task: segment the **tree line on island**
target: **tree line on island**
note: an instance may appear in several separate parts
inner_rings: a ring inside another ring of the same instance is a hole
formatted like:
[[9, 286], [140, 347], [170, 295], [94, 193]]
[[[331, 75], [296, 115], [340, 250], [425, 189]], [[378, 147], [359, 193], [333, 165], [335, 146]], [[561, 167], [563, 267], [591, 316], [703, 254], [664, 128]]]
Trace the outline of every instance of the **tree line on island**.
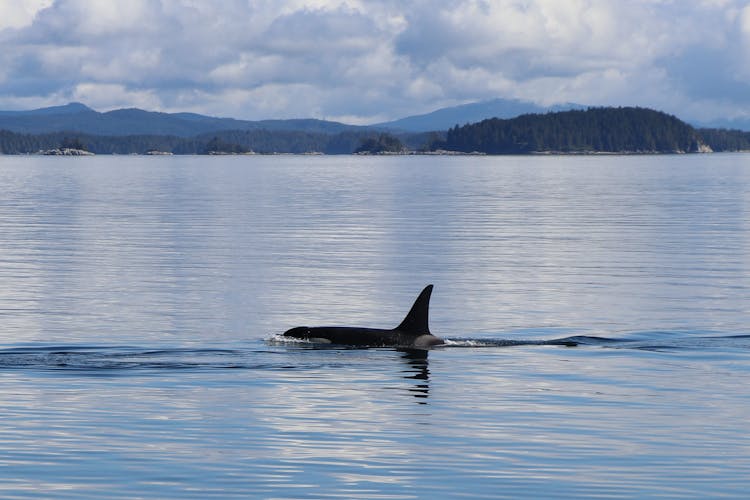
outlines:
[[445, 140], [434, 145], [442, 149], [466, 152], [476, 151], [492, 154], [521, 154], [539, 152], [554, 152], [571, 153], [604, 152], [655, 153], [698, 152], [704, 141], [693, 127], [668, 114], [648, 109], [636, 108], [590, 108], [586, 110], [574, 110], [556, 113], [523, 115], [513, 119], [489, 119], [473, 124], [449, 129]]
[[57, 148], [73, 147], [99, 154], [142, 154], [152, 152], [165, 152], [175, 154], [242, 154], [251, 153], [396, 154], [410, 152], [448, 152], [498, 154], [563, 153], [685, 153], [705, 151], [750, 151], [750, 132], [720, 129], [697, 129], [671, 115], [645, 108], [627, 107], [617, 108], [608, 107], [537, 114], [528, 114], [510, 119], [491, 119], [455, 127], [443, 132], [413, 133], [367, 129], [334, 133], [286, 130], [231, 130], [186, 137], [166, 135], [144, 135], [110, 136], [65, 132], [26, 134], [0, 130], [0, 154], [30, 154]]

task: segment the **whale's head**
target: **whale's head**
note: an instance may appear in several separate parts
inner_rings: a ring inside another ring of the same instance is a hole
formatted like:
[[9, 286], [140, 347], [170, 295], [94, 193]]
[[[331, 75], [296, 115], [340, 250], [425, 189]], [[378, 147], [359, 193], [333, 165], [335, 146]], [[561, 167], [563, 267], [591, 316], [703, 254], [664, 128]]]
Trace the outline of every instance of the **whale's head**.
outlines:
[[299, 326], [301, 327], [296, 327], [288, 330], [284, 332], [283, 336], [305, 339], [310, 337], [310, 328], [305, 326]]

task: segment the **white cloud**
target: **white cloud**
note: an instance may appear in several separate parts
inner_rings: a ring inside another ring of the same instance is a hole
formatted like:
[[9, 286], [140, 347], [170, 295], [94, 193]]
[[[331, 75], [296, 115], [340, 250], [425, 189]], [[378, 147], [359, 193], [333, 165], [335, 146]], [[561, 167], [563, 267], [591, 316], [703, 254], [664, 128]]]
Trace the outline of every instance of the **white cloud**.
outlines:
[[37, 13], [43, 9], [49, 7], [53, 2], [53, 0], [0, 0], [0, 30], [11, 28], [21, 28], [32, 23]]
[[741, 10], [739, 16], [739, 21], [742, 32], [745, 37], [750, 37], [750, 4]]
[[161, 101], [153, 92], [148, 90], [140, 91], [133, 90], [121, 84], [109, 83], [82, 83], [75, 86], [70, 93], [70, 96], [73, 101], [86, 103], [96, 109], [107, 110], [119, 108], [138, 107], [142, 109], [157, 110], [161, 107]]
[[359, 122], [402, 116], [460, 102], [501, 97], [518, 97], [544, 103], [573, 101], [585, 104], [629, 104], [654, 106], [690, 119], [706, 119], [717, 112], [750, 113], [750, 7], [742, 0], [703, 0], [696, 2], [639, 0], [415, 0], [406, 3], [393, 0], [147, 0], [111, 1], [87, 0], [0, 0], [0, 104], [17, 108], [78, 99], [96, 107], [138, 106], [166, 110], [188, 110], [254, 119], [291, 116], [342, 117]]

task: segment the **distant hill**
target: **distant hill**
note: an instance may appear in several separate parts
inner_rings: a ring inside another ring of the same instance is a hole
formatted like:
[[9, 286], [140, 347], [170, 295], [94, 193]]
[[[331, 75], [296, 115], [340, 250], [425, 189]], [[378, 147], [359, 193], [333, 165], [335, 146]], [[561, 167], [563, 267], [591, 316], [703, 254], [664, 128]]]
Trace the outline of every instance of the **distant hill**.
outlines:
[[499, 118], [503, 119], [512, 118], [523, 114], [542, 113], [575, 109], [585, 109], [585, 106], [571, 103], [545, 107], [527, 101], [504, 99], [495, 99], [487, 101], [473, 103], [439, 109], [430, 113], [412, 116], [393, 121], [376, 124], [377, 127], [414, 132], [424, 132], [446, 130], [457, 125], [464, 125], [470, 123], [474, 123], [491, 118]]
[[17, 117], [22, 116], [40, 116], [60, 114], [73, 114], [83, 112], [93, 112], [92, 109], [81, 103], [70, 103], [66, 105], [50, 107], [25, 111], [0, 111], [0, 117], [5, 116], [13, 116]]
[[145, 111], [137, 108], [121, 109], [100, 113], [80, 103], [71, 103], [67, 105], [24, 111], [0, 111], [0, 130], [29, 134], [41, 134], [66, 131], [109, 136], [150, 135], [167, 135], [181, 137], [190, 137], [202, 134], [230, 130], [245, 130], [296, 131], [336, 134], [347, 131], [361, 130], [366, 128], [328, 121], [312, 119], [246, 121], [229, 118], [220, 118], [191, 113], [168, 113]]
[[694, 122], [693, 125], [705, 128], [713, 128], [740, 131], [750, 131], [750, 118], [742, 119], [741, 117], [736, 119], [722, 119], [698, 122]]
[[597, 152], [630, 153], [661, 153], [698, 152], [705, 149], [703, 138], [692, 126], [666, 113], [644, 108], [629, 107], [613, 108], [609, 107], [541, 114], [529, 114], [506, 120], [494, 118], [448, 130], [445, 141], [436, 141], [431, 148], [465, 152], [481, 152], [489, 154], [523, 154], [539, 152], [580, 153]]

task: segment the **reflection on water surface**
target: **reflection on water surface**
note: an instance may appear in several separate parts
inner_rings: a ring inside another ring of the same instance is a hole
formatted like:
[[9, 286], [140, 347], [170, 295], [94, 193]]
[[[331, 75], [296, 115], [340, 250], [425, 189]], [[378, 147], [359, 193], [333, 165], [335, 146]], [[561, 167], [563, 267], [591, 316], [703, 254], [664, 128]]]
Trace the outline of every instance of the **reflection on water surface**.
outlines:
[[[748, 368], [750, 309], [749, 157], [742, 155], [631, 157], [383, 158], [323, 157], [153, 158], [105, 157], [79, 159], [0, 157], [0, 496], [6, 498], [323, 498], [419, 498], [434, 497], [511, 498], [654, 497], [671, 498], [744, 497], [750, 468]], [[434, 283], [430, 330], [450, 340], [446, 346], [426, 351], [319, 348], [274, 342], [275, 336], [300, 323], [394, 327], [425, 283]]]

